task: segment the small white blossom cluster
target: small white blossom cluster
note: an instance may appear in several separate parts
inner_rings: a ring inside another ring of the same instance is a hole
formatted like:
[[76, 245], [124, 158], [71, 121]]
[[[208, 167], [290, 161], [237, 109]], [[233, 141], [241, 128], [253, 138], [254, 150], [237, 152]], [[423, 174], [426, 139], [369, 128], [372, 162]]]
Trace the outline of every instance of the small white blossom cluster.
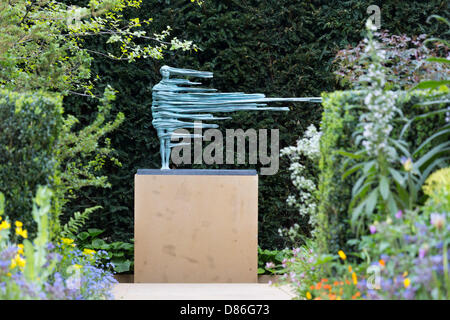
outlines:
[[306, 166], [300, 162], [304, 163], [307, 161], [317, 162], [320, 156], [320, 148], [319, 143], [321, 134], [314, 125], [310, 125], [305, 133], [303, 138], [299, 139], [296, 146], [287, 147], [281, 150], [281, 156], [288, 156], [291, 162], [289, 169], [291, 173], [291, 179], [294, 185], [299, 191], [298, 195], [290, 195], [287, 200], [288, 204], [297, 208], [301, 216], [309, 216], [309, 224], [314, 227], [317, 222], [316, 216], [317, 200], [314, 194], [317, 188], [317, 186], [313, 179], [312, 175], [306, 171]]
[[[385, 58], [385, 52], [380, 47], [379, 43], [370, 36], [369, 39], [365, 39], [367, 46], [365, 50], [366, 55], [370, 57], [371, 61], [366, 73], [360, 77], [359, 82], [368, 92], [364, 100], [366, 111], [359, 117], [363, 128], [362, 139], [362, 144], [369, 156], [377, 157], [381, 154], [385, 155], [388, 160], [392, 160], [396, 158], [396, 149], [389, 145], [388, 140], [390, 134], [393, 128], [391, 123], [399, 110], [396, 106], [396, 101], [398, 97], [398, 93], [394, 91], [383, 90], [386, 83], [386, 74], [381, 63]], [[368, 30], [374, 30], [374, 27], [368, 19]]]

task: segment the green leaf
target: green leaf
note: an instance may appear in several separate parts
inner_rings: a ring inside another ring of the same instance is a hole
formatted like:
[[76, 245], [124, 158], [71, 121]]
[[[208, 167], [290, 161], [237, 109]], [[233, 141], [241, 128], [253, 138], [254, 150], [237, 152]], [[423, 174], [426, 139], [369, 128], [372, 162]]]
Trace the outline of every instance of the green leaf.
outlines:
[[412, 90], [419, 89], [434, 89], [439, 87], [443, 85], [448, 85], [450, 84], [450, 80], [426, 80], [428, 81], [423, 81], [419, 83], [419, 84], [412, 88]]
[[390, 247], [390, 243], [388, 242], [382, 242], [380, 243], [379, 252], [385, 252], [386, 249]]
[[396, 203], [395, 202], [394, 198], [391, 195], [388, 199], [387, 204], [388, 202], [388, 207], [391, 213], [394, 213], [398, 211], [398, 208]]
[[434, 147], [423, 156], [414, 164], [416, 168], [420, 168], [427, 162], [433, 158], [441, 153], [448, 153], [449, 151], [450, 141], [448, 141], [440, 144]]
[[372, 214], [376, 206], [378, 198], [378, 188], [375, 188], [369, 195], [366, 200], [365, 203], [366, 215], [368, 216]]
[[413, 155], [417, 155], [422, 149], [434, 139], [444, 135], [450, 134], [450, 125], [446, 125], [440, 129], [435, 133], [429, 137], [414, 151]]
[[372, 160], [367, 162], [364, 164], [363, 173], [367, 175], [369, 171], [371, 171], [374, 166], [376, 165], [376, 161], [374, 160]]
[[346, 171], [345, 172], [342, 176], [342, 179], [344, 179], [350, 175], [357, 171], [363, 167], [363, 164], [357, 164], [355, 165]]
[[431, 62], [444, 63], [449, 64], [450, 62], [450, 60], [445, 58], [436, 57], [432, 57], [425, 60]]
[[87, 232], [82, 232], [76, 236], [81, 240], [85, 240], [89, 237], [89, 233]]
[[126, 272], [130, 270], [131, 262], [130, 260], [121, 261], [119, 260], [113, 260], [111, 261], [114, 265], [114, 269], [117, 273], [121, 273]]
[[118, 257], [123, 257], [124, 256], [124, 252], [114, 252], [113, 255], [113, 257], [120, 258]]
[[380, 183], [379, 185], [380, 189], [380, 193], [381, 195], [384, 200], [387, 200], [388, 197], [390, 192], [389, 181], [387, 177], [386, 176], [382, 176], [380, 179]]
[[262, 268], [258, 268], [258, 274], [264, 274], [265, 273], [265, 269]]
[[102, 233], [104, 232], [104, 230], [95, 228], [91, 228], [87, 230], [87, 231], [92, 238], [96, 237]]
[[32, 242], [27, 239], [25, 239], [23, 243], [24, 247], [24, 254], [26, 261], [27, 261], [25, 265], [24, 274], [27, 279], [31, 281], [34, 281], [37, 276], [35, 273], [35, 252]]
[[91, 246], [97, 249], [101, 249], [105, 244], [106, 246], [106, 242], [104, 240], [100, 239], [94, 239], [92, 242]]
[[396, 170], [392, 168], [390, 168], [388, 169], [391, 174], [393, 178], [399, 185], [404, 186], [404, 184], [405, 178]]
[[348, 152], [343, 151], [339, 150], [338, 152], [337, 150], [337, 153], [346, 157], [348, 157], [354, 159], [361, 159], [362, 157], [362, 155]]

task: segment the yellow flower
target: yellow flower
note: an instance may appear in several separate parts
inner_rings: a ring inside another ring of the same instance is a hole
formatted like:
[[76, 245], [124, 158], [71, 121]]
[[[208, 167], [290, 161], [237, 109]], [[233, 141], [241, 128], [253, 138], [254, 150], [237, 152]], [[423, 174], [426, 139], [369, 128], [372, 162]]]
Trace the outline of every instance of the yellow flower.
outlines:
[[351, 274], [352, 271], [352, 268], [349, 264], [348, 269], [348, 270]]
[[5, 220], [0, 224], [0, 231], [4, 229], [6, 229], [10, 228], [10, 224]]
[[354, 285], [357, 285], [358, 281], [357, 282], [357, 277], [355, 272], [353, 272], [352, 275], [352, 280]]
[[63, 244], [69, 245], [73, 245], [74, 240], [69, 238], [63, 238], [61, 239]]
[[309, 300], [313, 299], [312, 298], [312, 296], [310, 292], [308, 291], [306, 294], [306, 298]]
[[408, 273], [409, 272], [405, 271], [402, 276], [403, 276], [404, 279], [407, 275], [408, 277]]
[[11, 261], [10, 269], [13, 269], [18, 266], [21, 268], [23, 268], [25, 266], [26, 262], [26, 260], [19, 255], [21, 254], [16, 254], [16, 255]]
[[91, 256], [97, 252], [94, 250], [89, 249], [85, 248], [83, 251], [83, 253], [87, 255], [91, 255]]
[[82, 265], [76, 264], [72, 266], [74, 267], [74, 268], [79, 270], [80, 269], [82, 268]]
[[17, 265], [22, 268], [25, 266], [26, 262], [27, 261], [18, 254], [17, 256], [16, 254], [16, 257]]
[[404, 287], [407, 288], [410, 286], [410, 279], [409, 278], [405, 278], [403, 282], [404, 282]]
[[24, 253], [23, 248], [24, 250], [24, 245], [23, 244], [19, 244], [17, 245], [19, 249], [18, 249], [17, 253], [19, 254], [23, 254]]
[[346, 256], [344, 252], [341, 250], [340, 251], [339, 249], [338, 254], [342, 260], [346, 260]]
[[15, 226], [19, 228], [22, 228], [23, 227], [23, 223], [19, 221], [15, 221]]
[[19, 235], [26, 239], [28, 235], [27, 232], [27, 230], [23, 230], [22, 228], [18, 227], [17, 229], [16, 227], [16, 231], [15, 229], [17, 235]]

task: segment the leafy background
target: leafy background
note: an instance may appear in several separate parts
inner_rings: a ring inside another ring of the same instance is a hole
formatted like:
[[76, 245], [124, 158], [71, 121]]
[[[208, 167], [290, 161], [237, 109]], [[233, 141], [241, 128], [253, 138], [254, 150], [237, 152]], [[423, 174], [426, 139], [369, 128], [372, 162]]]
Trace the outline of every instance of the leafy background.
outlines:
[[[432, 14], [446, 15], [447, 0], [409, 1], [407, 6], [397, 0], [377, 1], [351, 0], [347, 1], [247, 0], [206, 1], [202, 6], [193, 5], [189, 0], [147, 0], [139, 10], [129, 11], [129, 17], [154, 18], [153, 23], [147, 27], [150, 34], [169, 25], [173, 28], [173, 34], [179, 38], [193, 40], [202, 50], [198, 52], [169, 53], [164, 61], [142, 60], [132, 64], [115, 61], [99, 56], [94, 57], [92, 72], [101, 76], [100, 90], [109, 84], [119, 91], [112, 113], [124, 112], [126, 121], [109, 136], [122, 167], [107, 162], [102, 173], [109, 176], [111, 189], [85, 188], [81, 190], [78, 199], [69, 204], [69, 213], [99, 204], [104, 208], [94, 212], [86, 227], [104, 228], [106, 235], [115, 241], [127, 241], [133, 237], [134, 187], [134, 175], [138, 168], [160, 168], [159, 145], [155, 131], [151, 125], [151, 87], [160, 81], [159, 68], [164, 65], [214, 71], [214, 79], [205, 84], [223, 91], [261, 92], [269, 96], [289, 97], [319, 96], [321, 92], [341, 89], [333, 73], [332, 61], [337, 51], [349, 45], [356, 45], [363, 37], [367, 6], [375, 4], [381, 8], [382, 27], [394, 34], [438, 34], [438, 25], [426, 25], [426, 18]], [[275, 176], [259, 176], [259, 243], [262, 248], [281, 248], [286, 244], [276, 231], [282, 227], [289, 227], [295, 222], [300, 224], [304, 232], [308, 232], [307, 221], [301, 221], [296, 210], [287, 206], [286, 199], [293, 189], [289, 177], [287, 159], [280, 159], [280, 170]], [[289, 104], [292, 110], [288, 113], [263, 112], [259, 113], [245, 112], [234, 114], [233, 119], [222, 123], [221, 128], [280, 129], [280, 148], [294, 144], [311, 123], [318, 125], [322, 111], [319, 104]], [[88, 98], [67, 97], [64, 102], [66, 112], [74, 114], [83, 122], [92, 121], [96, 110], [96, 102]], [[105, 45], [101, 38], [88, 43], [94, 49], [104, 51]], [[74, 4], [82, 4], [87, 1], [65, 1]], [[256, 168], [250, 165], [236, 166], [238, 168]]]

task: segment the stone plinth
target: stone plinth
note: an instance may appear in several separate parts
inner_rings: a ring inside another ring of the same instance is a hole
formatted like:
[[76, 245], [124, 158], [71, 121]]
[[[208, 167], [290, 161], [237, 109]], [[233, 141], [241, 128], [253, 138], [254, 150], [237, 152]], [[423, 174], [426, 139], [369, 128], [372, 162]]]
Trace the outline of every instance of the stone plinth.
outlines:
[[257, 213], [258, 177], [255, 170], [159, 170], [141, 169], [135, 176], [135, 274], [134, 281], [140, 283], [257, 283], [257, 235], [258, 217]]

